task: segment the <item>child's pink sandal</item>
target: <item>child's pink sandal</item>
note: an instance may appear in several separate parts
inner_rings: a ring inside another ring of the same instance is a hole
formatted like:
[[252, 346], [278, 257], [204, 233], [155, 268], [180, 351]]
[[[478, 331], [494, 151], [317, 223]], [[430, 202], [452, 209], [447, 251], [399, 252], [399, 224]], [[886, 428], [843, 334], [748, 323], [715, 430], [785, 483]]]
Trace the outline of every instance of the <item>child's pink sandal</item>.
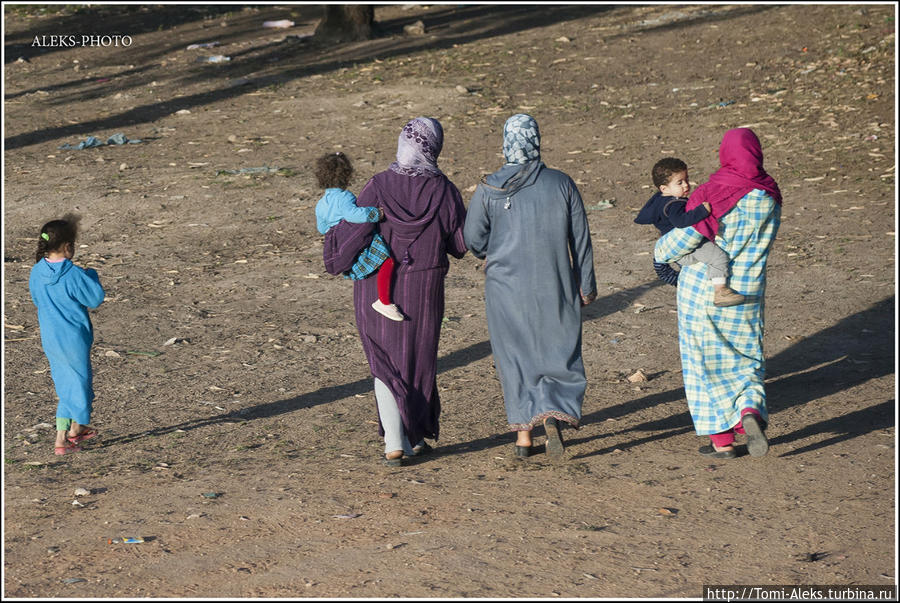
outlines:
[[55, 446], [55, 455], [64, 455], [82, 451], [81, 447], [74, 444], [68, 444], [64, 446]]
[[95, 437], [98, 433], [97, 431], [91, 428], [88, 428], [80, 434], [75, 436], [65, 438], [71, 443], [76, 444], [82, 441]]

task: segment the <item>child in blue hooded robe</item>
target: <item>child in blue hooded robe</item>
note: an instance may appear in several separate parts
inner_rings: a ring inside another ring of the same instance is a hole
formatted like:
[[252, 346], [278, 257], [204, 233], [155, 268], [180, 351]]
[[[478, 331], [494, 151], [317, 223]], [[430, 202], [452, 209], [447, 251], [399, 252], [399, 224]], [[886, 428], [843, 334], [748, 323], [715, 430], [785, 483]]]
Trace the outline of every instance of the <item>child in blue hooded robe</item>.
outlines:
[[43, 226], [39, 238], [35, 264], [30, 273], [29, 286], [32, 299], [37, 308], [42, 347], [49, 361], [51, 374], [59, 401], [56, 414], [57, 431], [54, 454], [62, 455], [80, 451], [79, 442], [96, 436], [98, 432], [89, 426], [94, 396], [90, 352], [93, 341], [93, 328], [87, 309], [98, 307], [106, 296], [95, 270], [82, 268], [71, 263], [77, 231], [77, 218], [67, 215], [63, 219], [50, 221]]

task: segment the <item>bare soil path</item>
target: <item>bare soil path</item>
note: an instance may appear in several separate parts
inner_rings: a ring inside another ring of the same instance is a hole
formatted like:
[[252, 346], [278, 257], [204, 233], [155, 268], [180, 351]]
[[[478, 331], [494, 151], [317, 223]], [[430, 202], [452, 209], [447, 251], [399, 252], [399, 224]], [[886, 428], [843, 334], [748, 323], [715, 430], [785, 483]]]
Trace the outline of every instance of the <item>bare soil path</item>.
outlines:
[[[377, 6], [385, 37], [331, 48], [308, 39], [322, 10], [318, 6], [93, 8], [40, 13], [5, 5], [4, 360], [4, 597], [700, 597], [703, 584], [896, 584], [895, 221], [896, 7], [884, 5]], [[320, 195], [310, 167], [320, 152], [342, 149], [355, 163], [354, 191], [392, 160], [400, 127], [413, 116], [432, 115], [443, 123], [447, 140], [439, 163], [468, 199], [481, 175], [499, 167], [502, 121], [515, 112], [530, 112], [542, 126], [544, 161], [575, 177], [589, 208], [600, 296], [584, 315], [584, 354], [589, 383], [582, 428], [563, 430], [570, 458], [555, 466], [541, 455], [516, 463], [487, 340], [481, 262], [468, 255], [449, 270], [438, 379], [443, 401], [442, 436], [433, 455], [400, 470], [381, 467], [370, 377], [354, 326], [351, 285], [324, 273], [313, 208]], [[767, 168], [785, 191], [783, 223], [770, 261], [766, 337], [772, 448], [767, 457], [714, 461], [700, 456], [682, 392], [673, 289], [654, 279], [650, 257], [656, 234], [632, 220], [650, 194], [648, 170], [661, 155], [685, 158], [697, 184], [715, 169], [721, 133], [737, 126], [752, 126], [763, 142]], [[79, 455], [52, 455], [55, 398], [27, 285], [40, 224], [75, 208], [84, 215], [76, 262], [98, 269], [108, 298], [94, 314], [95, 425], [103, 433]], [[34, 47], [35, 35], [130, 34], [129, 47]], [[62, 151], [59, 145], [120, 133], [144, 143]], [[422, 19], [425, 36], [404, 36], [403, 27]], [[264, 20], [294, 20], [289, 30], [262, 28]], [[142, 536], [142, 544], [107, 544], [121, 536]], [[227, 63], [196, 62], [211, 55], [229, 56]], [[627, 381], [640, 368], [650, 381]], [[266, 166], [265, 173], [227, 173]]]

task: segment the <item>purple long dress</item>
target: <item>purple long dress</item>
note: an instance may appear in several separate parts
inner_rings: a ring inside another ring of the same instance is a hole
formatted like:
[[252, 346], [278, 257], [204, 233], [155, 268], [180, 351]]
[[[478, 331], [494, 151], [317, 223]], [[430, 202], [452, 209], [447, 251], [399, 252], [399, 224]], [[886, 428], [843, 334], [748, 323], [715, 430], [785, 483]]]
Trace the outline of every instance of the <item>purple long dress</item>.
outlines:
[[[396, 398], [408, 442], [417, 443], [424, 437], [438, 439], [440, 403], [436, 382], [437, 348], [444, 311], [444, 280], [449, 267], [448, 254], [460, 259], [467, 252], [462, 233], [466, 212], [458, 188], [442, 174], [409, 176], [388, 170], [375, 175], [358, 194], [357, 205], [382, 207], [386, 218], [379, 226], [380, 232], [390, 247], [395, 264], [391, 301], [409, 318], [401, 322], [390, 320], [376, 312], [371, 305], [378, 296], [375, 276], [354, 281], [354, 302], [358, 332], [373, 376], [386, 384]], [[341, 222], [326, 234], [325, 249], [326, 266], [349, 266], [371, 237], [373, 225]], [[379, 419], [379, 432], [383, 437], [384, 432]]]

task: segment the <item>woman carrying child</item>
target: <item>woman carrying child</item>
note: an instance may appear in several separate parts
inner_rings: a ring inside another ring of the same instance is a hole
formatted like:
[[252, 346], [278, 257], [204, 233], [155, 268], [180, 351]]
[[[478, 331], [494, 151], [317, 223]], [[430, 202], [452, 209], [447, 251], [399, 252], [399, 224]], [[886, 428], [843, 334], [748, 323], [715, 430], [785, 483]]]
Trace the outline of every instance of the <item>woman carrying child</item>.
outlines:
[[[438, 168], [437, 159], [443, 146], [443, 129], [436, 119], [421, 117], [409, 121], [399, 135], [396, 161], [386, 170], [373, 176], [359, 193], [359, 205], [377, 207], [385, 213], [379, 230], [397, 259], [392, 296], [407, 316], [402, 322], [388, 322], [376, 316], [367, 300], [375, 295], [377, 284], [370, 278], [354, 281], [354, 300], [358, 332], [373, 376], [380, 434], [384, 436], [385, 463], [391, 466], [401, 466], [404, 456], [421, 454], [431, 449], [423, 438], [438, 439], [440, 403], [436, 380], [437, 348], [444, 312], [444, 280], [449, 268], [448, 254], [460, 259], [466, 252], [462, 231], [466, 213], [459, 190]], [[372, 237], [373, 224], [354, 224], [342, 221], [326, 233], [324, 256], [326, 268], [332, 275], [347, 269]]]
[[78, 267], [72, 263], [77, 232], [77, 218], [67, 215], [63, 219], [50, 221], [43, 226], [39, 236], [35, 264], [30, 272], [29, 286], [31, 297], [37, 309], [42, 346], [50, 365], [51, 376], [59, 399], [56, 415], [57, 430], [54, 454], [63, 455], [80, 451], [78, 443], [96, 436], [97, 432], [89, 426], [94, 396], [90, 352], [93, 341], [93, 328], [87, 309], [98, 307], [106, 296], [95, 270]]
[[679, 275], [677, 293], [679, 340], [686, 396], [696, 433], [710, 437], [710, 444], [700, 447], [701, 454], [718, 458], [732, 458], [737, 456], [734, 446], [735, 434], [746, 434], [750, 456], [764, 456], [769, 448], [765, 432], [768, 420], [764, 382], [765, 363], [763, 353], [764, 303], [767, 257], [780, 225], [781, 197], [777, 182], [763, 170], [763, 156], [759, 139], [751, 129], [740, 128], [726, 131], [719, 149], [720, 168], [692, 194], [686, 207], [689, 211], [705, 202], [710, 204], [711, 216], [692, 227], [674, 229], [660, 238], [655, 247], [655, 261], [674, 262], [689, 254], [707, 239], [714, 240], [732, 259], [731, 288], [748, 298], [744, 304], [727, 307], [711, 306], [712, 289], [705, 284], [703, 263], [684, 266]]

